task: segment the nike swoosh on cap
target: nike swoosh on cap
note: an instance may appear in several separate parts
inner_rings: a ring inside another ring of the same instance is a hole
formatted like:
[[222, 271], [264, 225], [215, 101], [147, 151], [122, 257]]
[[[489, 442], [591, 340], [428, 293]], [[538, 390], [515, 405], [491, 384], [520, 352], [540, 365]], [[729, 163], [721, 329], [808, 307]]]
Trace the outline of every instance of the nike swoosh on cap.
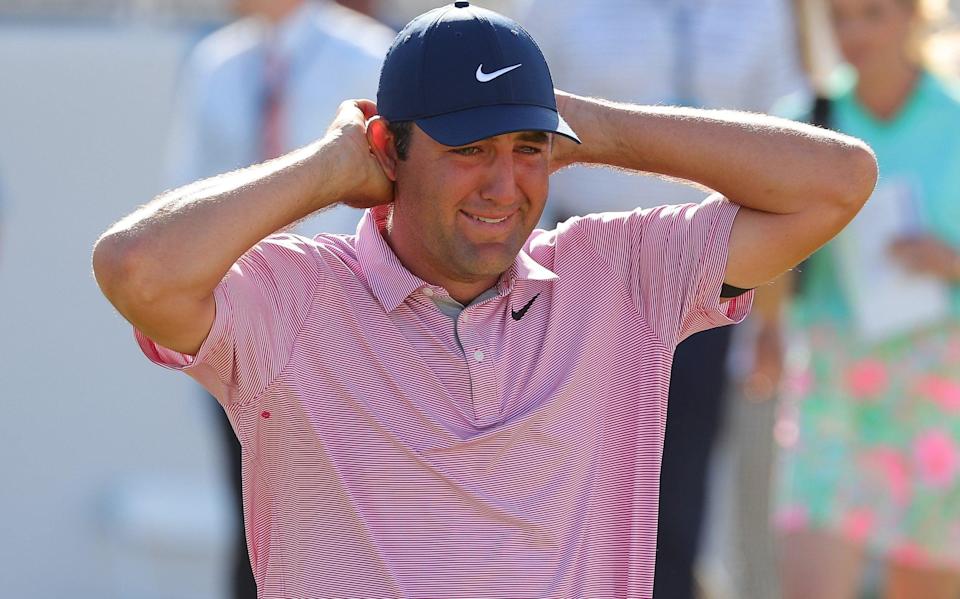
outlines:
[[488, 82], [506, 73], [522, 66], [522, 63], [500, 69], [490, 73], [484, 73], [482, 70], [483, 64], [481, 63], [478, 67], [476, 73], [476, 79], [480, 82]]

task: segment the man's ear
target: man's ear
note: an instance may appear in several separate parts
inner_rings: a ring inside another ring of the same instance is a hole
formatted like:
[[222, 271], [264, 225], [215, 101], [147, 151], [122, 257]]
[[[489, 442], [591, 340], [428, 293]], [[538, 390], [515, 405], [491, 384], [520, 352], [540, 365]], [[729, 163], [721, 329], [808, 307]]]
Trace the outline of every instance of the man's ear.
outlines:
[[387, 121], [379, 116], [374, 116], [367, 122], [366, 131], [368, 144], [386, 176], [392, 181], [396, 182], [396, 169], [398, 158], [394, 141], [394, 137], [387, 126]]

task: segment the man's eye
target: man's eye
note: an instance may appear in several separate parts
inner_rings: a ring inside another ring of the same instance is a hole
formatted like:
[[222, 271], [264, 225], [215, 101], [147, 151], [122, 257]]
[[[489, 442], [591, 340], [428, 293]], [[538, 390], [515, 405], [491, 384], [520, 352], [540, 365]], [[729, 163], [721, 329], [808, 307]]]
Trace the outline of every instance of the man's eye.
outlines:
[[478, 147], [472, 146], [471, 147], [457, 148], [451, 151], [454, 153], [460, 155], [467, 156], [471, 156], [477, 154], [480, 150]]
[[542, 148], [535, 146], [522, 146], [518, 148], [519, 152], [527, 154], [538, 154], [542, 152]]

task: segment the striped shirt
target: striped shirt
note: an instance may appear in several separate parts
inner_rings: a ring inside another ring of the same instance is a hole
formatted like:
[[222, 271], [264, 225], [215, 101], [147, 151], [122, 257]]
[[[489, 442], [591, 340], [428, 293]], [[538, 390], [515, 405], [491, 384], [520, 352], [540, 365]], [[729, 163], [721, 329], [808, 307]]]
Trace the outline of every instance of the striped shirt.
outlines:
[[242, 256], [216, 289], [216, 321], [195, 358], [163, 348], [137, 333], [141, 348], [153, 362], [186, 371], [219, 398], [242, 444], [245, 525], [251, 561], [261, 597], [510, 596], [651, 596], [654, 567], [659, 473], [672, 354], [677, 342], [698, 331], [744, 319], [753, 295], [722, 302], [719, 296], [736, 205], [716, 195], [703, 203], [574, 218], [551, 231], [536, 230], [490, 294], [463, 309], [453, 323], [432, 299], [447, 292], [414, 276], [400, 263], [383, 237], [389, 206], [367, 211], [355, 236], [321, 235], [312, 240], [289, 234], [271, 235]]

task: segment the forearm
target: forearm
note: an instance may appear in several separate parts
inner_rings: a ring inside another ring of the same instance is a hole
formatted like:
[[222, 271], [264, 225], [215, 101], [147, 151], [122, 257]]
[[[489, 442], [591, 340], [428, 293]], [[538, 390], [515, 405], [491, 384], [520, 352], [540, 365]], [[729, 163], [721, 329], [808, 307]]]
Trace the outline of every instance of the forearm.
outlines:
[[119, 309], [126, 299], [148, 301], [162, 295], [202, 297], [210, 294], [234, 262], [247, 250], [269, 234], [337, 201], [348, 189], [349, 176], [339, 166], [335, 145], [327, 138], [312, 145], [272, 161], [194, 183], [165, 193], [111, 227], [98, 242], [94, 255], [94, 268], [101, 286]]
[[619, 104], [564, 94], [563, 110], [565, 117], [584, 142], [565, 157], [568, 162], [599, 164], [690, 180], [720, 192], [734, 202], [761, 211], [782, 214], [795, 213], [816, 203], [841, 202], [851, 195], [846, 190], [862, 187], [862, 181], [852, 179], [869, 169], [861, 168], [870, 152], [862, 142], [834, 132], [769, 116], [729, 111], [716, 111], [669, 107], [653, 107]]

